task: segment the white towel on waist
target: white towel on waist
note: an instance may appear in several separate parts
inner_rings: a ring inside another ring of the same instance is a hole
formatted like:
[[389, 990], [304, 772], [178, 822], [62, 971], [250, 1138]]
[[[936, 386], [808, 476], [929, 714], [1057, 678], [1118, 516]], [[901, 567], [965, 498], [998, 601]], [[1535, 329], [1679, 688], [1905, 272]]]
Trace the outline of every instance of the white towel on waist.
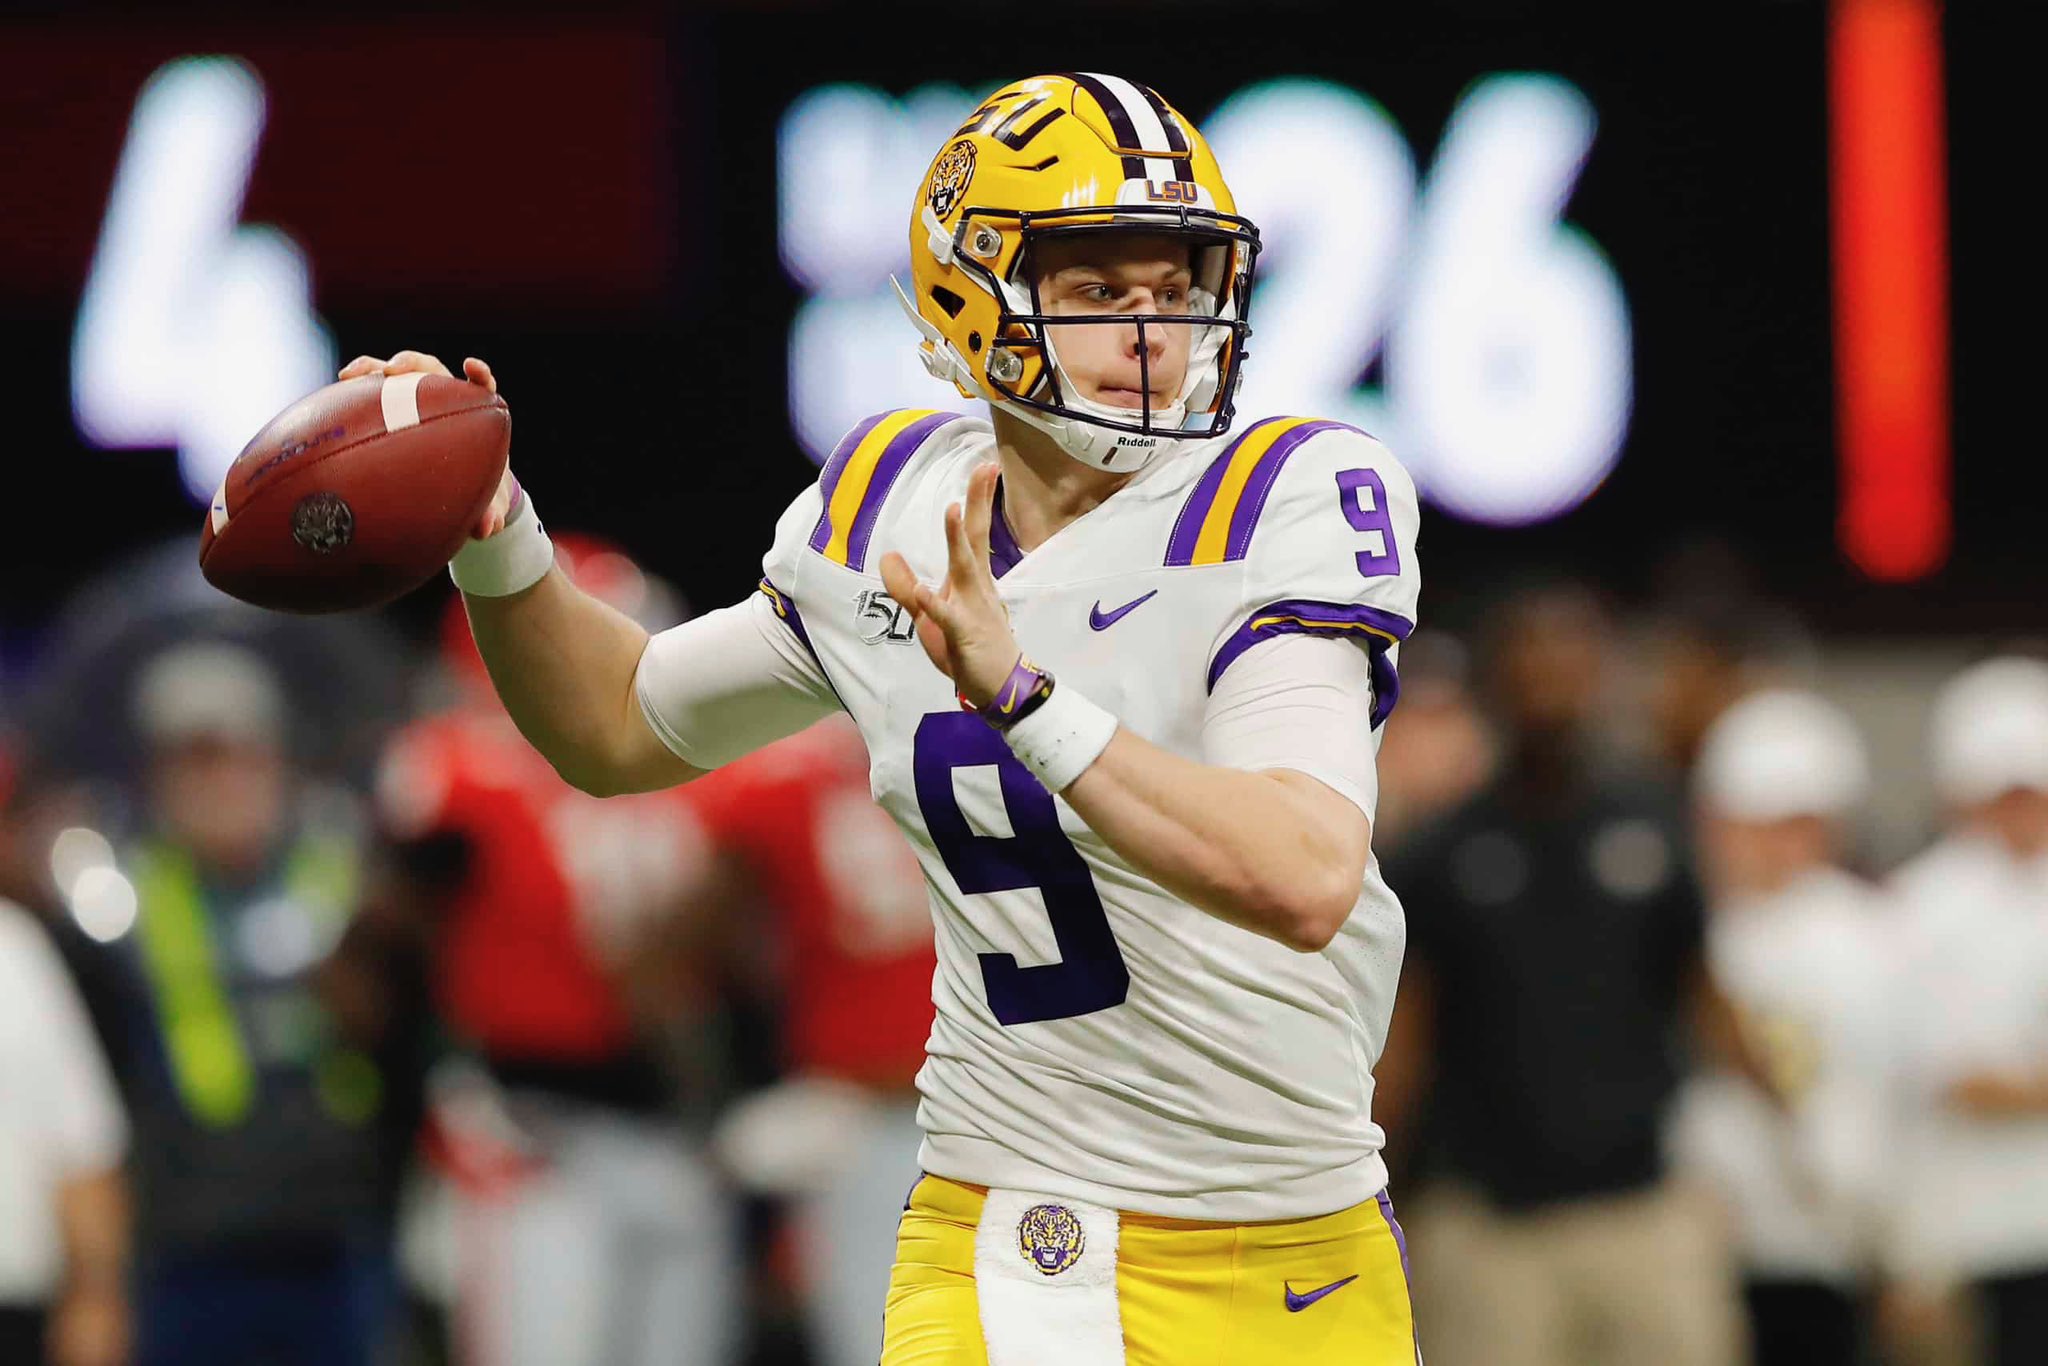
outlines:
[[992, 1189], [988, 1194], [977, 1230], [975, 1268], [980, 1317], [990, 1366], [1123, 1366], [1125, 1356], [1117, 1292], [1118, 1216], [1112, 1209], [1034, 1192]]

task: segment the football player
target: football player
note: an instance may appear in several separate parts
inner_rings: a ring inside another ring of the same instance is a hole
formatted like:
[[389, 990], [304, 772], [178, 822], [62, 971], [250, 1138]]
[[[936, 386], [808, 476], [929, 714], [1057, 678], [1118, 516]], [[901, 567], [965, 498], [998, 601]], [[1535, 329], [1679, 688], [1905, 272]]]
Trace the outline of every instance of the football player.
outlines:
[[[703, 1096], [685, 1093], [691, 1022], [714, 1006], [703, 933], [663, 932], [711, 883], [712, 840], [689, 788], [604, 803], [567, 785], [518, 734], [493, 695], [461, 609], [451, 604], [440, 642], [451, 705], [399, 729], [381, 755], [377, 787], [379, 823], [410, 875], [404, 904], [422, 919], [439, 1017], [479, 1065], [480, 1078], [458, 1067], [436, 1079], [435, 1152], [450, 1182], [454, 1315], [462, 1360], [470, 1366], [709, 1366], [730, 1360], [742, 1333], [739, 1220], [688, 1112]], [[658, 630], [684, 613], [668, 586], [596, 537], [561, 535], [556, 566], [596, 600]]]
[[[561, 576], [532, 502], [510, 479], [451, 568], [503, 702], [534, 746], [585, 791], [614, 794], [678, 784], [843, 707], [866, 738], [874, 795], [910, 838], [930, 883], [937, 933], [936, 1016], [919, 1079], [922, 1171], [902, 1218], [887, 1310], [885, 1363], [1407, 1363], [1416, 1356], [1401, 1234], [1392, 1214], [1370, 1101], [1406, 934], [1370, 848], [1378, 737], [1397, 696], [1396, 656], [1415, 616], [1417, 505], [1410, 477], [1375, 439], [1339, 423], [1287, 415], [1234, 423], [1257, 241], [1197, 129], [1152, 90], [1112, 75], [1061, 74], [1022, 80], [992, 94], [940, 149], [912, 204], [910, 312], [928, 370], [988, 405], [987, 417], [898, 409], [858, 423], [777, 524], [758, 596], [652, 637]], [[446, 370], [430, 356], [356, 359], [343, 376]]]

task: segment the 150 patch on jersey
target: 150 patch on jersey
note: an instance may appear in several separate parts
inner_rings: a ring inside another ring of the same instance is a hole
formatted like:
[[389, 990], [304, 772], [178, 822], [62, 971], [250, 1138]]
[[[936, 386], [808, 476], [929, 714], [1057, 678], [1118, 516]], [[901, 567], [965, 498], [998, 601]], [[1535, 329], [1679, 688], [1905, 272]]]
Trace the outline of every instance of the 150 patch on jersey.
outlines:
[[856, 615], [860, 637], [864, 643], [874, 644], [884, 640], [905, 643], [915, 639], [914, 617], [883, 589], [868, 589], [860, 592], [855, 601]]

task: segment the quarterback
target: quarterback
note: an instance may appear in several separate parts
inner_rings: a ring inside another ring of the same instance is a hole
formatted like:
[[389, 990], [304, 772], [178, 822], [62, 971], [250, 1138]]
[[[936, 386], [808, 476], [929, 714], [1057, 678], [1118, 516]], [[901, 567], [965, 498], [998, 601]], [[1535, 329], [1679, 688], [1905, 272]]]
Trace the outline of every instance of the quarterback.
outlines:
[[[919, 1077], [922, 1172], [901, 1219], [886, 1313], [884, 1366], [1331, 1363], [1390, 1365], [1417, 1360], [1401, 1232], [1394, 1219], [1370, 1103], [1404, 947], [1404, 921], [1369, 847], [1379, 734], [1396, 701], [1398, 648], [1415, 621], [1417, 505], [1410, 477], [1379, 443], [1344, 424], [1288, 415], [1234, 422], [1257, 242], [1199, 132], [1154, 91], [1112, 75], [1062, 74], [1023, 80], [992, 94], [939, 150], [911, 206], [909, 312], [927, 369], [988, 412], [889, 410], [855, 425], [775, 528], [758, 595], [651, 637], [559, 573], [533, 502], [510, 478], [451, 568], [497, 690], [528, 740], [579, 788], [606, 795], [675, 785], [843, 708], [866, 738], [873, 794], [911, 841], [928, 883], [937, 939], [936, 1017]], [[446, 370], [431, 356], [356, 359], [342, 376]]]

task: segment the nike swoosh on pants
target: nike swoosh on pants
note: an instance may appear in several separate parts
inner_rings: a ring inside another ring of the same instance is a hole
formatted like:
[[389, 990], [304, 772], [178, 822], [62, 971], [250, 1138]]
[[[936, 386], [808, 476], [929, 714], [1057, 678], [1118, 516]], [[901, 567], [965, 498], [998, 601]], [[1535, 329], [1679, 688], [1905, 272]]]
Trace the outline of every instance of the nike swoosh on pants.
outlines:
[[1298, 1294], [1292, 1290], [1290, 1286], [1283, 1283], [1287, 1311], [1292, 1312], [1300, 1312], [1358, 1278], [1356, 1273], [1304, 1294]]

